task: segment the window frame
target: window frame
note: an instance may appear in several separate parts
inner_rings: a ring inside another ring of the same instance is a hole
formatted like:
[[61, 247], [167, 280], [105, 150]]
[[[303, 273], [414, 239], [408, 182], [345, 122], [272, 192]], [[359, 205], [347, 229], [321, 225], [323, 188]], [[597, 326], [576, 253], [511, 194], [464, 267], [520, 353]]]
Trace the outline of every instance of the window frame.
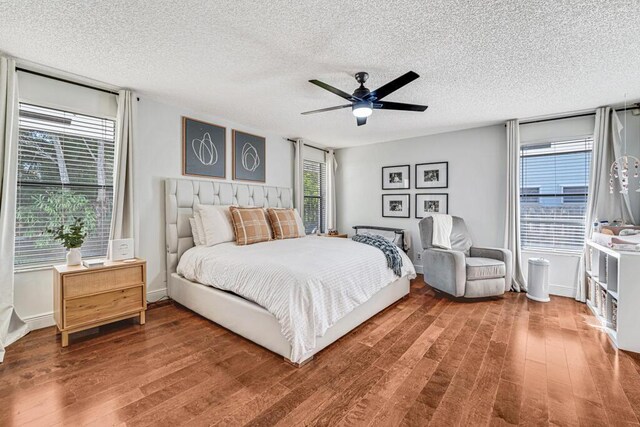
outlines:
[[[66, 113], [88, 117], [103, 120], [112, 121], [114, 130], [113, 137], [113, 163], [112, 167], [113, 173], [112, 182], [110, 186], [106, 185], [78, 183], [68, 184], [60, 182], [21, 182], [18, 177], [19, 172], [16, 166], [16, 193], [15, 208], [17, 213], [18, 207], [18, 191], [21, 186], [30, 187], [40, 187], [44, 189], [55, 187], [62, 189], [71, 187], [90, 188], [98, 190], [102, 188], [111, 187], [112, 196], [111, 217], [113, 214], [113, 207], [116, 186], [115, 179], [117, 175], [118, 162], [117, 121], [117, 117], [109, 114], [90, 114], [80, 111], [76, 108], [69, 108], [57, 103], [47, 102], [41, 102], [22, 98], [18, 100], [18, 107], [17, 111], [18, 119], [16, 147], [16, 165], [18, 166], [20, 159], [20, 112], [22, 104], [40, 108], [60, 111]], [[13, 268], [15, 273], [21, 273], [33, 271], [42, 271], [52, 269], [55, 265], [65, 263], [64, 258], [57, 261], [48, 261], [17, 265], [15, 262], [18, 252], [14, 240], [14, 263]], [[105, 251], [105, 255], [91, 256], [87, 256], [83, 255], [82, 260], [101, 259], [106, 257], [107, 253]], [[17, 221], [14, 217], [14, 226]]]
[[[527, 196], [521, 193], [522, 188], [528, 188], [537, 187], [534, 185], [529, 185], [523, 186], [523, 181], [524, 174], [522, 162], [524, 158], [546, 157], [557, 156], [567, 154], [590, 154], [588, 161], [589, 167], [587, 170], [586, 185], [566, 184], [568, 185], [559, 185], [560, 191], [553, 193], [544, 193], [536, 194], [539, 203], [548, 198], [553, 199], [553, 198], [560, 199], [560, 204], [577, 205], [584, 203], [585, 210], [584, 230], [590, 225], [586, 223], [586, 210], [589, 197], [589, 192], [591, 167], [590, 166], [593, 159], [593, 135], [579, 135], [556, 138], [550, 138], [539, 140], [522, 142], [520, 147], [519, 160], [519, 178], [520, 182], [519, 187], [519, 205], [520, 215], [519, 219], [521, 240], [520, 241], [521, 247], [523, 252], [537, 253], [550, 253], [572, 255], [583, 253], [583, 249], [571, 248], [555, 247], [551, 245], [544, 247], [524, 246], [522, 236], [522, 208], [523, 206], [522, 199]], [[570, 144], [571, 142], [591, 147], [588, 149], [576, 149], [572, 151], [561, 151], [554, 153], [547, 153], [523, 155], [523, 151], [527, 150], [528, 147], [542, 146], [548, 144], [551, 149], [553, 144], [565, 143]], [[568, 187], [575, 187], [586, 188], [587, 192], [585, 193], [565, 194], [564, 189]], [[583, 196], [587, 199], [583, 202], [572, 201], [565, 202], [564, 196]], [[587, 242], [583, 240], [583, 246]]]
[[[321, 234], [326, 232], [326, 195], [327, 190], [326, 185], [327, 185], [326, 178], [326, 162], [321, 162], [316, 160], [304, 158], [303, 161], [303, 206], [307, 207], [306, 200], [319, 200], [319, 219], [318, 230]], [[306, 162], [319, 164], [319, 176], [318, 178], [320, 190], [320, 195], [318, 196], [306, 194], [304, 186], [304, 174], [306, 171]], [[306, 215], [303, 209], [303, 224]], [[305, 233], [311, 233], [312, 231], [307, 232], [306, 229], [307, 224], [305, 223]]]

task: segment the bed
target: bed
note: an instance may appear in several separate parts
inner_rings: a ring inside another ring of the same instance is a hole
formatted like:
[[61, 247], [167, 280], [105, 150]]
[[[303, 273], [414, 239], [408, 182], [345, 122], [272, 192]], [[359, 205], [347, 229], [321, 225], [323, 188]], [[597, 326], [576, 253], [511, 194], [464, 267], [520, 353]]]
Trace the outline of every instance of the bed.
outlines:
[[[266, 207], [292, 207], [292, 193], [289, 188], [184, 179], [166, 179], [166, 211], [167, 283], [169, 296], [179, 303], [220, 325], [280, 355], [298, 367], [306, 363], [317, 353], [371, 317], [409, 294], [409, 280], [415, 276], [415, 270], [406, 255], [402, 254], [404, 263], [402, 277], [398, 278], [386, 268], [384, 256], [378, 249], [348, 240], [313, 236], [241, 246], [229, 243], [208, 247], [194, 247], [189, 222], [196, 204], [231, 204]], [[263, 267], [265, 274], [256, 274], [258, 266]], [[354, 258], [353, 253], [362, 254]]]

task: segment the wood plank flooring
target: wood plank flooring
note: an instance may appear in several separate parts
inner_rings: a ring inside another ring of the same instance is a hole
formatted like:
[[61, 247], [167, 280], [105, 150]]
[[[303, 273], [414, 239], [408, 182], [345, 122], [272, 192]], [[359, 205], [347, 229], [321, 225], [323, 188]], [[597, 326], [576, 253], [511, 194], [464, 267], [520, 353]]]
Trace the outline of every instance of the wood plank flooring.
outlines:
[[275, 355], [172, 302], [150, 305], [145, 327], [126, 321], [101, 328], [100, 333], [72, 336], [70, 346], [62, 349], [53, 327], [36, 331], [8, 348], [4, 363], [0, 365], [0, 425], [95, 425], [285, 426], [300, 425], [342, 426], [501, 425], [640, 425], [640, 359], [635, 355], [615, 350], [584, 305], [556, 296], [549, 304], [532, 303], [522, 294], [509, 293], [503, 298], [470, 303], [450, 300], [436, 293], [419, 279], [413, 280], [410, 297], [385, 310], [316, 356], [313, 362], [301, 368], [292, 367]]

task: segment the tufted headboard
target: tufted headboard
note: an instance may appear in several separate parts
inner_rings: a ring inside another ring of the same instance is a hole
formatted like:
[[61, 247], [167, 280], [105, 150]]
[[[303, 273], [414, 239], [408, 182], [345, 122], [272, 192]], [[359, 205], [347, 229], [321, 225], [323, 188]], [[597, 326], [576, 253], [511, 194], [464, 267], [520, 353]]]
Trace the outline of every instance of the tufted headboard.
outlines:
[[193, 239], [189, 219], [193, 214], [193, 209], [197, 204], [208, 205], [232, 205], [270, 207], [293, 207], [292, 192], [290, 188], [246, 184], [227, 182], [206, 181], [185, 179], [166, 179], [165, 186], [166, 226], [167, 272], [168, 283], [170, 274], [175, 273], [180, 256], [193, 245]]

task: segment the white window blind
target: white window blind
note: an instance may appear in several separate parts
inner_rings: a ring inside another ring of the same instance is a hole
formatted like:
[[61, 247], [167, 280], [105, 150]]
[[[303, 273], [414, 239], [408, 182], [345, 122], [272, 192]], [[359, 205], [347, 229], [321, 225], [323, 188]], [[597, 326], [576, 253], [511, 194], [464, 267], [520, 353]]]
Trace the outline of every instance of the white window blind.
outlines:
[[306, 233], [312, 233], [319, 229], [320, 233], [325, 231], [326, 213], [326, 168], [325, 163], [322, 163], [308, 160], [304, 160], [304, 172], [303, 176], [304, 182], [304, 205], [303, 220]]
[[61, 262], [65, 257], [65, 249], [46, 233], [46, 229], [61, 223], [69, 224], [77, 217], [84, 219], [88, 235], [82, 247], [83, 257], [105, 256], [108, 242], [113, 202], [113, 176], [115, 141], [115, 124], [113, 120], [21, 103], [19, 112], [17, 199], [15, 254], [15, 264], [17, 268], [36, 265], [43, 265]]
[[522, 247], [526, 249], [539, 249], [565, 251], [580, 251], [584, 245], [585, 219], [592, 151], [592, 138], [588, 137], [540, 144], [522, 145], [520, 155], [520, 223]]

